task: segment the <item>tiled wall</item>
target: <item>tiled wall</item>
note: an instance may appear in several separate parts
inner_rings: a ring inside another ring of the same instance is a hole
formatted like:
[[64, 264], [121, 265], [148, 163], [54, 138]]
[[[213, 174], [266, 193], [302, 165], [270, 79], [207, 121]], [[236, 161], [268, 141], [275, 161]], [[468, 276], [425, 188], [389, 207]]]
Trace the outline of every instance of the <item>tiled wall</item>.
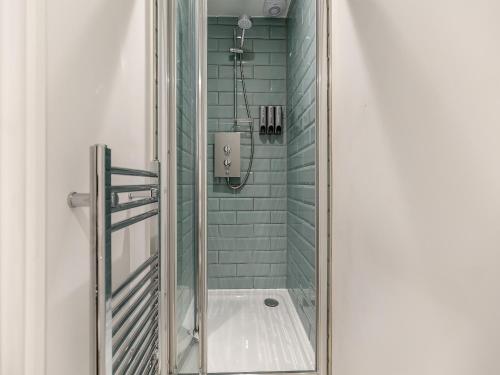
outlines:
[[[286, 194], [286, 146], [285, 136], [259, 136], [258, 131], [258, 105], [286, 105], [286, 21], [282, 19], [253, 19], [253, 27], [247, 32], [245, 45], [244, 70], [251, 114], [254, 119], [255, 159], [248, 185], [235, 193], [226, 186], [224, 180], [213, 178], [213, 151], [214, 131], [233, 131], [233, 55], [227, 51], [233, 46], [233, 29], [237, 23], [237, 18], [209, 18], [208, 35], [208, 125], [209, 134], [208, 159], [209, 174], [208, 183], [208, 248], [209, 264], [208, 268], [209, 288], [286, 288], [286, 211], [287, 207]], [[250, 135], [242, 132], [242, 177], [245, 173], [250, 157]], [[238, 117], [246, 117], [240, 81], [238, 87]]]
[[287, 177], [287, 228], [288, 270], [287, 287], [312, 344], [315, 342], [315, 185], [315, 116], [316, 40], [315, 2], [310, 0], [292, 0], [288, 16], [288, 66], [287, 83], [288, 90]]
[[[208, 231], [209, 267], [209, 288], [288, 288], [301, 319], [313, 345], [315, 340], [315, 102], [315, 34], [315, 8], [313, 0], [292, 0], [288, 19], [253, 19], [254, 26], [248, 33], [246, 48], [249, 52], [244, 55], [244, 69], [254, 125], [254, 137], [256, 144], [254, 167], [248, 186], [239, 192], [233, 192], [226, 187], [223, 180], [213, 178], [213, 132], [233, 130], [233, 60], [227, 49], [233, 45], [233, 28], [236, 23], [236, 18], [209, 18], [208, 59], [209, 195]], [[287, 120], [284, 135], [270, 138], [258, 135], [258, 105], [287, 105]], [[242, 175], [247, 168], [250, 152], [250, 138], [245, 134], [242, 138]], [[238, 82], [238, 117], [245, 117], [241, 87]]]
[[191, 340], [188, 331], [194, 329], [194, 314], [190, 308], [194, 300], [195, 272], [195, 219], [194, 203], [195, 199], [195, 164], [196, 136], [195, 67], [192, 63], [195, 59], [195, 49], [193, 27], [193, 8], [195, 0], [183, 0], [177, 2], [178, 21], [177, 26], [177, 109], [177, 202], [177, 271], [176, 316], [178, 324], [178, 348], [179, 354]]

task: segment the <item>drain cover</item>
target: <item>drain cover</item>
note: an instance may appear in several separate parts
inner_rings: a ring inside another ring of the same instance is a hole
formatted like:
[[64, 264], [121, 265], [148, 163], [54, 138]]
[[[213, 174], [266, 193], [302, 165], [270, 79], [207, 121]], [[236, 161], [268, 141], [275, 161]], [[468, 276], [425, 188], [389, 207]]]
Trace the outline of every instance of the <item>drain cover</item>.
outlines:
[[269, 307], [275, 307], [279, 305], [279, 303], [276, 299], [272, 298], [267, 298], [264, 300], [264, 304]]

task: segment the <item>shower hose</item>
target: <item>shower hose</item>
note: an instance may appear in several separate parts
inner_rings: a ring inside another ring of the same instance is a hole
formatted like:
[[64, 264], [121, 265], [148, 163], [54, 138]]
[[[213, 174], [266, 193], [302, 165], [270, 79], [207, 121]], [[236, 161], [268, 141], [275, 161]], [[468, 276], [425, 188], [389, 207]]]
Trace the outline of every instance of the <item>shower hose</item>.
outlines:
[[[251, 150], [249, 164], [245, 176], [240, 184], [234, 185], [230, 183], [230, 179], [226, 177], [226, 184], [233, 190], [239, 190], [243, 188], [247, 184], [252, 168], [254, 156], [254, 146], [253, 123], [253, 119], [250, 123], [250, 128]], [[239, 63], [242, 85], [244, 99], [246, 110], [247, 118], [251, 120], [251, 116], [248, 102], [245, 82], [245, 78], [243, 69], [242, 58], [242, 54], [240, 54]]]

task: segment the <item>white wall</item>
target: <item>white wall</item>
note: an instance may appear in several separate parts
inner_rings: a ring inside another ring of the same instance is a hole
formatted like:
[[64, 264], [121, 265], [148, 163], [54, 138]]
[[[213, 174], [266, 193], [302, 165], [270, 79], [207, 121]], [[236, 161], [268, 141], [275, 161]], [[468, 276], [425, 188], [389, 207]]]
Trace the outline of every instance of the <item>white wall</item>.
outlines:
[[44, 367], [44, 346], [45, 328], [44, 324], [45, 296], [44, 282], [45, 246], [45, 183], [45, 81], [44, 4], [43, 0], [0, 1], [0, 374], [40, 374]]
[[[87, 208], [69, 209], [66, 203], [66, 196], [70, 191], [89, 192], [89, 145], [103, 142], [112, 148], [113, 165], [140, 168], [149, 168], [150, 154], [150, 127], [149, 47], [149, 2], [136, 0], [93, 0], [83, 1], [47, 0], [47, 98], [48, 102], [47, 161], [47, 323], [47, 375], [89, 375], [90, 294], [89, 289], [90, 266], [89, 233], [89, 213]], [[113, 236], [115, 261], [121, 271], [128, 269], [130, 262], [129, 253], [136, 254], [146, 250], [144, 227], [140, 226]]]
[[499, 375], [500, 315], [500, 24], [500, 2], [492, 0], [427, 0], [413, 1], [391, 0], [335, 0], [334, 5], [335, 24], [334, 77], [335, 105], [334, 120], [334, 311], [334, 375], [444, 375]]

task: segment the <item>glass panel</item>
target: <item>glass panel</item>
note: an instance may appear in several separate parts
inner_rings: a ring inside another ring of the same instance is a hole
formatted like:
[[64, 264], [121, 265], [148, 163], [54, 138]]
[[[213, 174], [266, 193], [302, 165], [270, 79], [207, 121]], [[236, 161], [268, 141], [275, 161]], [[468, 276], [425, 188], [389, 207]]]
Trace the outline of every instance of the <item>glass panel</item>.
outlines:
[[287, 167], [287, 288], [303, 327], [308, 337], [310, 346], [315, 350], [316, 342], [316, 230], [315, 226], [316, 210], [315, 206], [316, 200], [315, 171], [316, 157], [316, 9], [314, 0], [296, 0], [291, 2], [287, 23], [288, 56], [287, 63], [287, 97], [290, 104], [288, 108]]
[[[197, 373], [197, 358], [196, 341], [193, 334], [196, 323], [196, 277], [197, 245], [196, 237], [196, 141], [197, 137], [196, 130], [196, 45], [195, 8], [197, 0], [176, 0], [176, 51], [177, 55], [176, 68], [177, 79], [176, 84], [176, 98], [177, 102], [176, 119], [177, 161], [177, 280], [176, 303], [177, 345], [177, 365], [180, 373]], [[186, 367], [186, 363], [195, 363], [195, 368]]]
[[[208, 185], [208, 331], [208, 373], [218, 373], [315, 371], [316, 367], [316, 199], [315, 175], [316, 155], [316, 2], [312, 0], [291, 0], [286, 17], [224, 17], [210, 16], [211, 0], [208, 0]], [[240, 149], [240, 178], [226, 178], [224, 173], [234, 174], [233, 166], [238, 165], [236, 148]], [[241, 136], [234, 144], [234, 132]]]

